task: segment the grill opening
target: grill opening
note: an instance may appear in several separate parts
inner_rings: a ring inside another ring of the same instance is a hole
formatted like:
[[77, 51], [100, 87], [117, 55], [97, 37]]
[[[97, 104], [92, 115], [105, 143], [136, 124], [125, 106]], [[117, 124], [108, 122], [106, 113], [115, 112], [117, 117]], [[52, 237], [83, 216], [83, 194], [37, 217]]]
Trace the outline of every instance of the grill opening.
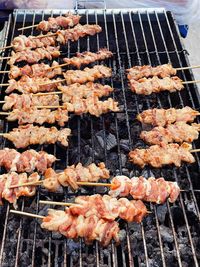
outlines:
[[[157, 107], [164, 108], [189, 106], [195, 109], [199, 109], [199, 95], [196, 85], [186, 85], [184, 90], [171, 94], [165, 92], [148, 96], [139, 96], [130, 92], [124, 71], [131, 66], [148, 64], [157, 65], [171, 62], [174, 67], [180, 67], [189, 65], [186, 51], [181, 43], [172, 14], [162, 9], [134, 10], [83, 10], [77, 11], [82, 15], [81, 24], [90, 23], [98, 23], [102, 28], [103, 32], [92, 37], [83, 38], [76, 42], [69, 42], [66, 47], [62, 47], [62, 56], [73, 56], [76, 52], [91, 51], [96, 51], [100, 48], [106, 47], [114, 53], [114, 58], [105, 61], [105, 65], [112, 67], [113, 75], [111, 79], [101, 81], [112, 86], [116, 89], [111, 96], [120, 103], [121, 112], [105, 114], [98, 119], [88, 115], [72, 117], [66, 126], [72, 128], [72, 135], [67, 150], [57, 145], [35, 146], [35, 150], [44, 150], [57, 156], [61, 161], [54, 164], [54, 170], [62, 170], [68, 165], [80, 162], [84, 164], [103, 161], [110, 170], [112, 175], [123, 174], [129, 177], [143, 175], [147, 177], [151, 175], [158, 177], [162, 176], [171, 181], [177, 181], [181, 188], [185, 190], [174, 204], [154, 205], [148, 203], [147, 208], [153, 212], [140, 224], [119, 222], [121, 227], [124, 231], [124, 239], [120, 245], [116, 247], [113, 243], [106, 248], [102, 248], [96, 241], [89, 247], [80, 239], [76, 242], [65, 238], [59, 234], [47, 232], [41, 229], [39, 220], [15, 216], [9, 213], [10, 208], [7, 203], [0, 208], [0, 267], [20, 266], [84, 266], [114, 267], [121, 266], [148, 267], [165, 266], [199, 266], [200, 252], [200, 224], [199, 202], [200, 198], [199, 170], [200, 166], [198, 154], [195, 155], [196, 163], [192, 165], [182, 165], [181, 168], [167, 167], [160, 169], [154, 169], [146, 167], [142, 170], [133, 165], [128, 161], [127, 154], [133, 148], [145, 145], [138, 137], [142, 127], [135, 119], [136, 115], [145, 109]], [[39, 199], [51, 199], [57, 201], [69, 200], [81, 194], [107, 193], [106, 189], [100, 188], [82, 188], [76, 193], [67, 188], [57, 193], [50, 193], [41, 187], [34, 198], [21, 198], [18, 202], [18, 209], [33, 213], [46, 214], [48, 206], [39, 205]], [[24, 26], [33, 25], [44, 19], [66, 13], [66, 11], [38, 11], [16, 10], [10, 17], [4, 28], [4, 39], [2, 46], [10, 43], [14, 36], [19, 34], [17, 29]], [[191, 70], [185, 70], [178, 73], [179, 77], [184, 80], [194, 80]], [[7, 132], [18, 124], [8, 123], [4, 119], [1, 123], [2, 132]], [[33, 28], [21, 33], [28, 35], [35, 35], [39, 33]], [[11, 143], [2, 138], [1, 147], [12, 147]], [[192, 143], [194, 148], [200, 148], [200, 143], [198, 140]], [[1, 82], [6, 83], [8, 79], [7, 75], [2, 75]], [[1, 66], [2, 70], [9, 68], [4, 60]], [[9, 51], [3, 51], [2, 56], [9, 56]], [[1, 101], [5, 97], [2, 87]]]

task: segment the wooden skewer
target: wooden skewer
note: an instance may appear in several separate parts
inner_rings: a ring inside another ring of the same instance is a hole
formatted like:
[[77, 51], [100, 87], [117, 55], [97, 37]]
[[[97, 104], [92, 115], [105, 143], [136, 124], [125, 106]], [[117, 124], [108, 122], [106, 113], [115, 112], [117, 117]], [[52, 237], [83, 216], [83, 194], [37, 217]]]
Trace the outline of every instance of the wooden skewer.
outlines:
[[6, 102], [7, 101], [0, 101], [0, 104], [2, 104]]
[[39, 85], [41, 86], [55, 83], [59, 83], [67, 80], [65, 79], [61, 79], [59, 80], [53, 81], [41, 84]]
[[44, 38], [47, 37], [56, 36], [57, 34], [58, 33], [54, 33], [50, 34], [42, 35], [34, 36], [32, 39]]
[[7, 48], [12, 48], [14, 46], [12, 45], [8, 45], [10, 46], [0, 47], [0, 50], [9, 49]]
[[49, 69], [53, 69], [65, 66], [69, 65], [69, 63], [64, 63], [60, 65], [56, 65], [49, 68]]
[[1, 115], [5, 116], [4, 115], [6, 116], [10, 114], [12, 112], [0, 112], [0, 116]]
[[9, 73], [11, 71], [5, 71], [7, 70], [3, 71], [0, 71], [0, 73]]
[[66, 110], [66, 107], [64, 106], [59, 106], [61, 105], [57, 106], [35, 106], [39, 109], [46, 108], [52, 109], [57, 108], [65, 108]]
[[12, 57], [10, 56], [6, 57], [0, 57], [0, 60], [9, 59]]
[[200, 149], [194, 149], [189, 151], [191, 152], [192, 153], [200, 152]]
[[70, 206], [75, 204], [77, 203], [72, 203], [62, 202], [50, 201], [46, 201], [40, 200], [39, 203], [42, 204], [56, 205], [65, 206]]
[[59, 91], [55, 92], [51, 92], [41, 93], [33, 94], [33, 96], [38, 96], [49, 95], [60, 94], [64, 93], [62, 91]]
[[0, 86], [9, 86], [11, 84], [8, 83], [4, 83], [6, 84], [0, 84]]
[[[16, 185], [10, 186], [9, 189], [12, 189], [25, 186], [36, 186], [41, 184], [45, 181], [43, 180], [39, 180], [41, 181], [34, 182], [24, 183]], [[77, 185], [86, 186], [104, 186], [109, 187], [112, 185], [107, 183], [102, 183], [86, 182], [77, 182]]]
[[187, 84], [200, 83], [200, 80], [196, 80], [192, 81], [182, 81], [182, 84]]
[[36, 25], [32, 25], [24, 27], [18, 28], [18, 31], [26, 29], [33, 28], [39, 26], [39, 24], [34, 24]]
[[12, 213], [20, 215], [27, 216], [35, 218], [43, 219], [46, 217], [44, 216], [43, 216], [36, 214], [29, 213], [20, 211], [12, 210], [10, 210], [10, 213]]
[[175, 68], [177, 71], [182, 70], [193, 69], [200, 68], [200, 65], [195, 65], [197, 66], [189, 66], [185, 67]]

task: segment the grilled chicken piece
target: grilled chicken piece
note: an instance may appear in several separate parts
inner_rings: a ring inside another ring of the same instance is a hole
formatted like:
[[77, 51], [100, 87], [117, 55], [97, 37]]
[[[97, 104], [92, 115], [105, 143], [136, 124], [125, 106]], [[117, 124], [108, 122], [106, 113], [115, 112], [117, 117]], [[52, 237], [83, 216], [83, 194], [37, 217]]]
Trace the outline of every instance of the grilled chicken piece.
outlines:
[[83, 70], [69, 70], [64, 73], [63, 74], [64, 77], [66, 81], [67, 85], [73, 84], [74, 83], [78, 83], [83, 84], [87, 82], [93, 82], [98, 79], [111, 77], [112, 73], [112, 69], [102, 65], [96, 65], [92, 68], [86, 68]]
[[187, 124], [184, 122], [176, 122], [175, 124], [171, 124], [169, 125], [165, 128], [161, 126], [153, 128], [151, 131], [142, 131], [140, 135], [140, 138], [149, 144], [154, 144], [158, 145], [171, 143], [175, 142], [178, 143], [187, 142], [191, 142], [197, 139], [198, 139], [199, 135], [200, 128], [199, 124], [195, 124], [195, 123], [191, 125]]
[[70, 206], [69, 209], [72, 214], [77, 216], [81, 215], [85, 217], [88, 217], [92, 215], [108, 220], [113, 221], [119, 217], [129, 222], [135, 222], [140, 223], [144, 217], [147, 213], [146, 207], [141, 200], [135, 201], [136, 200], [129, 201], [128, 199], [122, 198], [118, 200], [117, 199], [107, 195], [102, 195], [96, 194], [91, 196], [80, 196], [75, 199], [75, 204]]
[[87, 36], [87, 35], [92, 36], [102, 31], [102, 28], [98, 25], [91, 25], [87, 24], [83, 25], [79, 24], [74, 27], [75, 28], [63, 30], [59, 30], [56, 32], [57, 36], [56, 40], [60, 43], [62, 44], [66, 44], [69, 41], [77, 41], [79, 38]]
[[93, 163], [85, 167], [80, 163], [79, 162], [76, 166], [74, 165], [67, 167], [64, 171], [60, 173], [56, 173], [53, 169], [50, 168], [46, 170], [44, 177], [45, 177], [43, 184], [44, 187], [51, 191], [57, 191], [60, 186], [64, 186], [65, 187], [69, 186], [73, 188], [71, 189], [77, 190], [78, 188], [77, 182], [96, 182], [100, 180], [98, 179], [108, 179], [109, 177], [109, 171], [105, 168], [105, 164], [102, 162], [97, 165]]
[[80, 20], [81, 16], [77, 15], [74, 15], [70, 13], [69, 13], [65, 15], [67, 16], [60, 16], [53, 18], [54, 17], [49, 17], [47, 21], [44, 20], [39, 23], [37, 27], [38, 30], [45, 32], [53, 31], [54, 32], [62, 28], [66, 29], [64, 28], [72, 27], [78, 24]]
[[138, 80], [145, 77], [147, 78], [155, 76], [162, 78], [168, 77], [176, 75], [176, 69], [171, 66], [173, 65], [169, 64], [164, 64], [159, 66], [153, 67], [148, 65], [140, 66], [133, 66], [132, 68], [128, 69], [127, 70], [127, 76], [129, 80]]
[[96, 61], [104, 60], [109, 58], [113, 56], [113, 53], [107, 49], [105, 47], [104, 49], [100, 49], [99, 51], [95, 53], [87, 51], [82, 53], [78, 53], [77, 52], [76, 57], [68, 58], [64, 58], [63, 61], [69, 65], [72, 65], [80, 69], [81, 65], [87, 65]]
[[8, 189], [11, 187], [10, 186], [31, 182], [36, 182], [38, 181], [40, 177], [37, 173], [33, 173], [28, 177], [26, 173], [17, 174], [16, 172], [13, 172], [1, 175], [0, 176], [0, 203], [2, 199], [4, 199], [11, 203], [16, 204], [17, 199], [21, 196], [26, 196], [30, 197], [36, 194], [36, 190], [35, 186], [29, 186], [17, 187], [13, 189]]
[[38, 152], [34, 150], [28, 150], [21, 153], [17, 151], [14, 149], [5, 148], [2, 150], [0, 150], [0, 166], [5, 168], [8, 172], [11, 171], [22, 172], [26, 172], [28, 173], [34, 171], [35, 169], [39, 172], [43, 173], [47, 168], [51, 167], [54, 162], [56, 161], [56, 157], [43, 151]]
[[200, 113], [187, 106], [185, 108], [179, 109], [172, 108], [168, 109], [159, 109], [153, 108], [155, 109], [149, 109], [144, 111], [137, 116], [137, 119], [141, 122], [145, 124], [151, 124], [154, 126], [163, 126], [163, 127], [169, 124], [171, 124], [175, 122], [193, 122], [196, 117], [196, 116]]
[[61, 75], [62, 73], [62, 69], [59, 67], [57, 67], [51, 70], [49, 68], [57, 66], [60, 64], [55, 61], [53, 61], [52, 66], [50, 66], [47, 64], [42, 63], [40, 64], [26, 65], [23, 67], [21, 67], [21, 68], [14, 65], [11, 66], [9, 76], [10, 79], [15, 79], [22, 76], [27, 76], [31, 78], [35, 78], [38, 77], [43, 78], [45, 77], [50, 79], [58, 75]]
[[113, 238], [119, 244], [120, 238], [119, 230], [120, 231], [118, 223], [115, 221], [110, 221], [112, 222], [106, 220], [100, 219], [96, 216], [91, 216], [86, 218], [82, 215], [78, 216], [73, 216], [67, 207], [65, 211], [49, 209], [48, 212], [48, 216], [44, 218], [41, 227], [50, 231], [56, 231], [68, 238], [73, 239], [80, 237], [84, 238], [85, 242], [88, 244], [95, 240], [99, 241], [102, 246], [108, 246]]
[[38, 77], [31, 78], [27, 76], [23, 76], [19, 81], [17, 81], [13, 79], [9, 80], [9, 85], [6, 90], [5, 92], [8, 94], [16, 90], [17, 91], [23, 93], [31, 93], [46, 92], [50, 92], [55, 91], [56, 88], [62, 84], [58, 81], [61, 79], [55, 79], [51, 80], [45, 77], [46, 78], [36, 78]]
[[41, 144], [56, 144], [54, 143], [59, 142], [64, 146], [68, 147], [68, 137], [70, 136], [71, 132], [70, 128], [65, 128], [61, 130], [59, 130], [55, 127], [48, 128], [36, 126], [29, 124], [30, 125], [20, 126], [18, 127], [9, 132], [4, 134], [4, 137], [11, 141], [15, 146], [17, 148], [24, 148], [30, 145]]
[[28, 36], [28, 37], [24, 35], [20, 35], [16, 37], [15, 37], [11, 43], [12, 47], [15, 52], [20, 52], [29, 49], [43, 48], [47, 47], [52, 46], [52, 47], [56, 45], [55, 38], [56, 40], [55, 36], [47, 36], [39, 39], [34, 37], [35, 36]]
[[162, 79], [157, 78], [159, 77], [154, 76], [153, 78], [142, 78], [138, 80], [137, 81], [133, 79], [129, 80], [130, 86], [131, 91], [137, 94], [148, 95], [152, 94], [153, 93], [158, 93], [164, 91], [174, 92], [177, 91], [181, 91], [184, 87], [181, 79], [176, 76], [169, 78], [171, 77], [166, 77]]
[[68, 102], [73, 103], [73, 97], [75, 96], [81, 98], [81, 99], [90, 97], [95, 95], [95, 96], [99, 97], [99, 98], [103, 96], [108, 96], [112, 91], [113, 93], [113, 88], [108, 85], [104, 85], [97, 83], [89, 82], [85, 84], [82, 84], [77, 83], [67, 86], [59, 86], [58, 89], [63, 92], [62, 97], [62, 101], [64, 102]]
[[12, 50], [11, 57], [8, 61], [9, 66], [10, 65], [13, 65], [18, 62], [25, 61], [30, 64], [34, 64], [39, 62], [40, 60], [45, 59], [51, 60], [54, 58], [58, 58], [60, 55], [59, 47], [47, 46], [49, 47], [41, 48], [37, 48], [34, 50], [27, 49], [20, 52], [16, 52], [16, 53], [13, 51]]
[[128, 177], [124, 176], [117, 176], [112, 179], [111, 185], [111, 189], [109, 193], [112, 197], [124, 196], [128, 197], [130, 195], [135, 199], [141, 200], [149, 202], [154, 202], [158, 204], [163, 204], [168, 199], [171, 203], [175, 202], [178, 197], [180, 193], [180, 189], [176, 182], [166, 181], [162, 177], [157, 179], [156, 180], [153, 176], [147, 179], [141, 176], [139, 177], [134, 177], [130, 179]]
[[19, 109], [15, 109], [11, 112], [9, 114], [7, 117], [8, 122], [9, 121], [15, 121], [17, 120], [19, 125], [27, 124], [31, 124], [35, 123], [41, 125], [45, 123], [51, 124], [55, 124], [56, 123], [61, 126], [64, 126], [65, 124], [68, 120], [69, 119], [67, 110], [63, 109], [58, 109], [51, 111], [51, 109], [38, 109], [35, 107], [31, 107], [33, 108]]
[[12, 109], [26, 109], [38, 106], [59, 106], [59, 96], [57, 95], [51, 95], [39, 96], [31, 94], [23, 94], [21, 95], [13, 93], [8, 96], [5, 96], [5, 102], [2, 107], [2, 108], [4, 111]]
[[175, 143], [171, 143], [173, 144], [164, 145], [158, 146], [160, 145], [153, 145], [146, 149], [136, 149], [132, 151], [129, 153], [130, 161], [137, 165], [138, 165], [142, 168], [146, 165], [150, 165], [156, 168], [159, 168], [165, 165], [173, 164], [178, 167], [182, 166], [181, 165], [181, 162], [194, 163], [195, 161], [194, 157], [193, 156], [190, 152], [192, 148], [191, 144], [185, 143], [181, 144], [180, 146]]
[[108, 98], [108, 99], [104, 101], [100, 101], [98, 97], [96, 96], [92, 96], [85, 99], [79, 97], [74, 95], [72, 98], [70, 103], [68, 102], [63, 103], [63, 104], [69, 112], [73, 112], [80, 115], [81, 114], [88, 113], [97, 117], [105, 113], [107, 113], [110, 111], [116, 112], [119, 111], [118, 104], [118, 102], [115, 102], [112, 98]]

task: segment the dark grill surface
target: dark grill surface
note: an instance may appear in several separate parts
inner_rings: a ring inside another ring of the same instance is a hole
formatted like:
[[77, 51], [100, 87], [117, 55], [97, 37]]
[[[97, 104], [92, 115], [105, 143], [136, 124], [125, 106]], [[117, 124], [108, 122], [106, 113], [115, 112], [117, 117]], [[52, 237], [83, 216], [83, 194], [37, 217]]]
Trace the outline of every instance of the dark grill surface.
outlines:
[[[120, 104], [121, 112], [116, 114], [112, 113], [96, 118], [89, 116], [72, 116], [68, 126], [72, 129], [69, 149], [64, 149], [58, 146], [34, 146], [38, 150], [43, 149], [49, 153], [53, 153], [62, 160], [54, 165], [55, 170], [62, 170], [68, 165], [80, 162], [85, 163], [104, 161], [111, 171], [112, 175], [123, 174], [130, 177], [139, 175], [159, 177], [163, 175], [168, 180], [177, 181], [183, 191], [175, 204], [148, 205], [148, 209], [153, 212], [140, 224], [127, 224], [119, 220], [121, 229], [124, 229], [124, 239], [119, 247], [112, 244], [107, 248], [102, 249], [97, 242], [90, 246], [86, 246], [82, 240], [72, 241], [66, 239], [59, 234], [46, 232], [40, 228], [40, 221], [24, 217], [9, 215], [10, 206], [6, 203], [0, 210], [0, 266], [5, 267], [18, 266], [22, 267], [35, 266], [99, 266], [103, 267], [112, 266], [158, 267], [163, 266], [172, 267], [181, 266], [185, 267], [199, 266], [200, 254], [200, 233], [199, 222], [200, 218], [199, 207], [200, 192], [199, 173], [200, 164], [198, 154], [195, 155], [196, 163], [191, 166], [183, 164], [181, 168], [169, 167], [158, 169], [146, 168], [142, 170], [129, 163], [127, 155], [130, 150], [135, 147], [144, 146], [144, 144], [138, 137], [142, 128], [135, 118], [138, 113], [148, 108], [161, 107], [168, 108], [172, 106], [178, 108], [188, 105], [196, 109], [200, 109], [199, 96], [195, 85], [186, 85], [183, 91], [171, 94], [167, 93], [156, 94], [149, 96], [137, 96], [129, 91], [124, 70], [134, 65], [142, 65], [146, 64], [157, 65], [171, 62], [174, 67], [188, 66], [187, 51], [182, 47], [172, 15], [164, 10], [135, 10], [79, 11], [83, 16], [80, 23], [96, 23], [103, 27], [102, 33], [93, 37], [83, 38], [62, 48], [63, 56], [73, 56], [76, 51], [96, 51], [100, 48], [107, 47], [114, 53], [114, 58], [104, 62], [114, 70], [112, 79], [102, 81], [111, 85], [116, 89], [113, 96]], [[9, 21], [5, 24], [2, 41], [2, 46], [10, 43], [13, 37], [19, 34], [17, 28], [37, 23], [45, 18], [65, 13], [64, 11], [58, 13], [51, 11], [27, 11], [19, 10], [9, 17]], [[46, 214], [48, 208], [38, 204], [39, 199], [50, 199], [58, 201], [68, 200], [76, 195], [67, 188], [56, 194], [49, 193], [40, 187], [35, 198], [21, 198], [18, 202], [18, 209], [33, 213]], [[77, 194], [105, 193], [106, 189], [81, 188]], [[178, 76], [184, 80], [193, 80], [192, 71], [178, 71]], [[2, 131], [7, 132], [17, 124], [2, 121]], [[11, 143], [1, 139], [1, 149], [5, 146], [12, 147]], [[24, 34], [38, 35], [37, 30], [26, 30]], [[7, 75], [3, 75], [0, 83], [7, 83]], [[1, 87], [1, 100], [3, 100], [5, 87]], [[198, 141], [193, 144], [193, 148], [200, 148], [200, 144]], [[2, 63], [1, 69], [7, 69], [6, 61]], [[2, 56], [10, 55], [7, 50]]]

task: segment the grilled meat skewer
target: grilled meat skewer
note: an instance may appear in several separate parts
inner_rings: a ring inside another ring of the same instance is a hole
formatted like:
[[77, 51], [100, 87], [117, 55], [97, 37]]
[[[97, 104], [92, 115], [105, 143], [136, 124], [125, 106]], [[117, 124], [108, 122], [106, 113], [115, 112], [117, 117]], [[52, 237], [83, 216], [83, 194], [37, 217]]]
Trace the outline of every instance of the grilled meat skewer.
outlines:
[[190, 144], [186, 143], [181, 144], [180, 146], [175, 143], [171, 143], [173, 144], [164, 145], [158, 146], [160, 145], [153, 145], [146, 149], [136, 149], [132, 151], [129, 153], [130, 161], [137, 165], [139, 165], [142, 169], [146, 165], [150, 165], [156, 168], [160, 168], [164, 165], [174, 164], [175, 166], [180, 167], [181, 166], [181, 162], [194, 163], [195, 161], [194, 157], [193, 156], [190, 152], [190, 151], [192, 147]]
[[186, 123], [187, 122], [193, 122], [197, 115], [199, 115], [199, 112], [187, 106], [185, 108], [179, 109], [172, 108], [168, 109], [159, 109], [153, 108], [155, 109], [149, 109], [144, 111], [137, 116], [137, 119], [141, 122], [145, 124], [151, 124], [154, 126], [163, 126], [163, 127], [169, 124], [171, 124], [175, 122], [179, 122], [181, 121]]
[[2, 107], [2, 108], [4, 111], [12, 109], [26, 109], [38, 106], [59, 106], [59, 96], [57, 95], [51, 95], [39, 96], [31, 94], [24, 94], [20, 95], [16, 94], [13, 93], [8, 96], [5, 96], [5, 102]]
[[103, 85], [99, 83], [87, 82], [89, 83], [83, 84], [75, 83], [68, 86], [58, 86], [58, 88], [62, 93], [62, 101], [64, 102], [68, 102], [73, 103], [73, 97], [86, 98], [94, 96], [94, 95], [100, 98], [100, 97], [107, 96], [112, 92], [113, 92], [113, 88], [108, 85]]
[[176, 122], [175, 124], [171, 124], [169, 125], [165, 128], [161, 126], [153, 128], [151, 131], [142, 131], [140, 135], [140, 138], [149, 144], [154, 144], [158, 145], [171, 143], [175, 142], [178, 143], [187, 142], [191, 142], [197, 139], [198, 139], [199, 135], [200, 128], [199, 124], [192, 123], [194, 124], [190, 125], [189, 125], [184, 122]]
[[102, 195], [96, 194], [91, 196], [79, 196], [75, 198], [75, 204], [70, 205], [69, 209], [72, 215], [77, 216], [81, 215], [85, 217], [92, 215], [94, 215], [100, 218], [108, 220], [113, 221], [119, 217], [124, 220], [130, 222], [135, 222], [140, 223], [147, 214], [147, 209], [143, 202], [139, 200], [129, 200], [125, 198], [117, 199], [107, 195]]
[[135, 199], [137, 200], [138, 199], [149, 202], [154, 202], [158, 204], [163, 204], [168, 199], [171, 203], [175, 202], [178, 197], [180, 193], [180, 189], [176, 182], [166, 181], [165, 181], [163, 177], [156, 179], [154, 177], [150, 177], [147, 179], [141, 176], [139, 177], [134, 177], [130, 179], [128, 177], [124, 176], [117, 176], [112, 179], [111, 185], [111, 189], [108, 194], [112, 196], [112, 197], [116, 197], [120, 196], [122, 197], [126, 197], [130, 195]]
[[56, 40], [55, 36], [50, 36], [46, 35], [44, 38], [38, 39], [37, 39], [32, 36], [18, 35], [20, 36], [15, 37], [11, 43], [12, 47], [15, 52], [20, 52], [29, 49], [43, 48], [51, 46], [55, 46], [56, 44]]
[[54, 58], [58, 58], [60, 55], [59, 47], [55, 47], [49, 46], [45, 48], [38, 48], [34, 50], [27, 49], [20, 52], [16, 52], [12, 51], [11, 56], [8, 62], [9, 65], [13, 65], [18, 62], [25, 61], [30, 64], [34, 64], [39, 62], [41, 60], [47, 58], [45, 59], [51, 60]]
[[92, 68], [84, 68], [84, 70], [69, 70], [64, 73], [63, 74], [64, 77], [66, 81], [67, 85], [73, 84], [74, 83], [78, 83], [83, 84], [87, 82], [92, 82], [98, 79], [111, 77], [112, 73], [112, 69], [102, 65], [96, 65]]
[[36, 194], [36, 187], [34, 186], [25, 186], [13, 189], [9, 189], [9, 187], [15, 184], [21, 184], [29, 182], [35, 182], [39, 181], [40, 176], [36, 172], [31, 174], [29, 177], [26, 173], [22, 173], [18, 174], [16, 172], [13, 172], [1, 175], [0, 176], [0, 204], [2, 204], [2, 199], [4, 199], [11, 203], [16, 204], [17, 199], [21, 196], [26, 196], [30, 197]]
[[47, 169], [47, 168], [51, 167], [54, 162], [56, 161], [56, 157], [43, 151], [38, 152], [34, 150], [28, 150], [21, 153], [17, 151], [14, 149], [5, 148], [1, 150], [0, 151], [0, 166], [5, 168], [8, 172], [12, 171], [17, 172], [25, 172], [29, 173], [35, 170], [39, 172], [44, 173]]
[[137, 66], [133, 66], [132, 68], [128, 69], [127, 70], [127, 76], [129, 80], [138, 80], [145, 77], [147, 78], [155, 76], [162, 78], [168, 77], [176, 75], [176, 71], [177, 72], [175, 68], [173, 68], [171, 64], [165, 64], [154, 67], [150, 66], [151, 65]]
[[91, 96], [85, 99], [79, 97], [74, 95], [71, 99], [71, 102], [67, 102], [63, 103], [63, 105], [67, 110], [69, 112], [74, 112], [74, 113], [79, 115], [81, 114], [88, 113], [97, 117], [105, 113], [111, 112], [109, 111], [115, 112], [119, 111], [118, 104], [119, 103], [115, 101], [111, 98], [108, 98], [108, 99], [104, 101], [100, 101], [98, 97], [94, 95], [95, 96]]
[[18, 120], [18, 124], [20, 125], [27, 124], [31, 124], [35, 123], [41, 125], [45, 123], [51, 124], [55, 124], [56, 123], [61, 126], [64, 126], [65, 124], [69, 119], [67, 110], [61, 109], [57, 109], [53, 111], [49, 109], [38, 109], [35, 107], [31, 107], [33, 108], [21, 109], [15, 109], [11, 112], [9, 114], [6, 119], [9, 121], [14, 121]]
[[57, 75], [62, 75], [62, 70], [58, 63], [55, 61], [54, 60], [51, 66], [50, 66], [47, 64], [42, 63], [40, 64], [26, 65], [23, 67], [21, 67], [21, 68], [14, 65], [11, 66], [9, 74], [9, 78], [11, 79], [15, 79], [21, 76], [27, 76], [31, 78], [35, 78], [38, 77], [42, 78], [46, 77], [50, 79], [56, 76]]
[[79, 162], [76, 166], [74, 165], [67, 167], [64, 171], [60, 173], [56, 173], [52, 168], [47, 169], [44, 175], [45, 179], [43, 181], [43, 186], [49, 190], [55, 192], [62, 186], [66, 187], [69, 186], [74, 190], [78, 190], [78, 186], [77, 182], [95, 182], [99, 181], [100, 178], [107, 179], [109, 178], [109, 172], [106, 168], [104, 163], [102, 162], [97, 165], [93, 163], [85, 167], [80, 163]]
[[[70, 29], [62, 30], [58, 30], [56, 33], [56, 39], [59, 43], [64, 44], [65, 44], [69, 41], [77, 41], [79, 38], [87, 36], [87, 35], [92, 36], [102, 31], [102, 29], [99, 25], [93, 24], [95, 25], [85, 24], [86, 25], [77, 24], [74, 28]], [[41, 38], [43, 38], [44, 37], [38, 36], [36, 37]]]
[[72, 65], [80, 69], [81, 65], [87, 65], [96, 61], [104, 60], [109, 58], [113, 56], [113, 53], [107, 49], [105, 47], [104, 49], [100, 49], [99, 51], [95, 53], [87, 51], [82, 53], [77, 53], [75, 57], [69, 58], [63, 58], [63, 61], [69, 65]]
[[16, 90], [19, 92], [24, 93], [31, 93], [44, 92], [48, 92], [55, 91], [55, 90], [61, 83], [60, 84], [61, 79], [55, 79], [51, 80], [45, 77], [46, 78], [31, 78], [27, 76], [23, 76], [19, 81], [17, 81], [13, 79], [9, 80], [9, 85], [5, 91], [8, 94]]
[[159, 77], [154, 76], [153, 78], [142, 78], [138, 80], [137, 81], [133, 79], [129, 80], [130, 86], [131, 91], [137, 94], [148, 95], [152, 94], [153, 93], [158, 93], [164, 91], [166, 91], [173, 92], [182, 90], [184, 87], [181, 79], [176, 76], [172, 77], [166, 77], [162, 79], [157, 78]]
[[60, 28], [64, 28], [64, 29], [69, 27], [73, 27], [79, 23], [81, 16], [77, 15], [74, 15], [69, 13], [65, 16], [60, 16], [53, 18], [55, 17], [49, 17], [47, 21], [44, 20], [40, 22], [37, 26], [37, 29], [41, 31], [46, 32], [52, 31], [54, 32], [60, 29]]
[[48, 216], [43, 219], [41, 226], [44, 229], [51, 231], [58, 232], [68, 238], [72, 239], [76, 239], [79, 237], [84, 238], [85, 244], [91, 244], [95, 240], [99, 241], [101, 245], [105, 247], [109, 245], [113, 238], [117, 244], [120, 240], [120, 233], [119, 224], [115, 221], [111, 221], [100, 219], [96, 216], [92, 215], [88, 217], [85, 217], [81, 215], [77, 216], [73, 216], [68, 208], [64, 209], [66, 211], [49, 209], [48, 212]]
[[66, 128], [59, 130], [55, 127], [48, 128], [36, 126], [29, 124], [30, 125], [20, 126], [18, 128], [14, 128], [13, 130], [8, 133], [4, 133], [3, 136], [4, 137], [9, 140], [14, 144], [16, 148], [24, 148], [30, 145], [41, 144], [56, 144], [54, 143], [59, 142], [64, 146], [68, 147], [68, 137], [70, 136], [71, 130], [68, 128]]

